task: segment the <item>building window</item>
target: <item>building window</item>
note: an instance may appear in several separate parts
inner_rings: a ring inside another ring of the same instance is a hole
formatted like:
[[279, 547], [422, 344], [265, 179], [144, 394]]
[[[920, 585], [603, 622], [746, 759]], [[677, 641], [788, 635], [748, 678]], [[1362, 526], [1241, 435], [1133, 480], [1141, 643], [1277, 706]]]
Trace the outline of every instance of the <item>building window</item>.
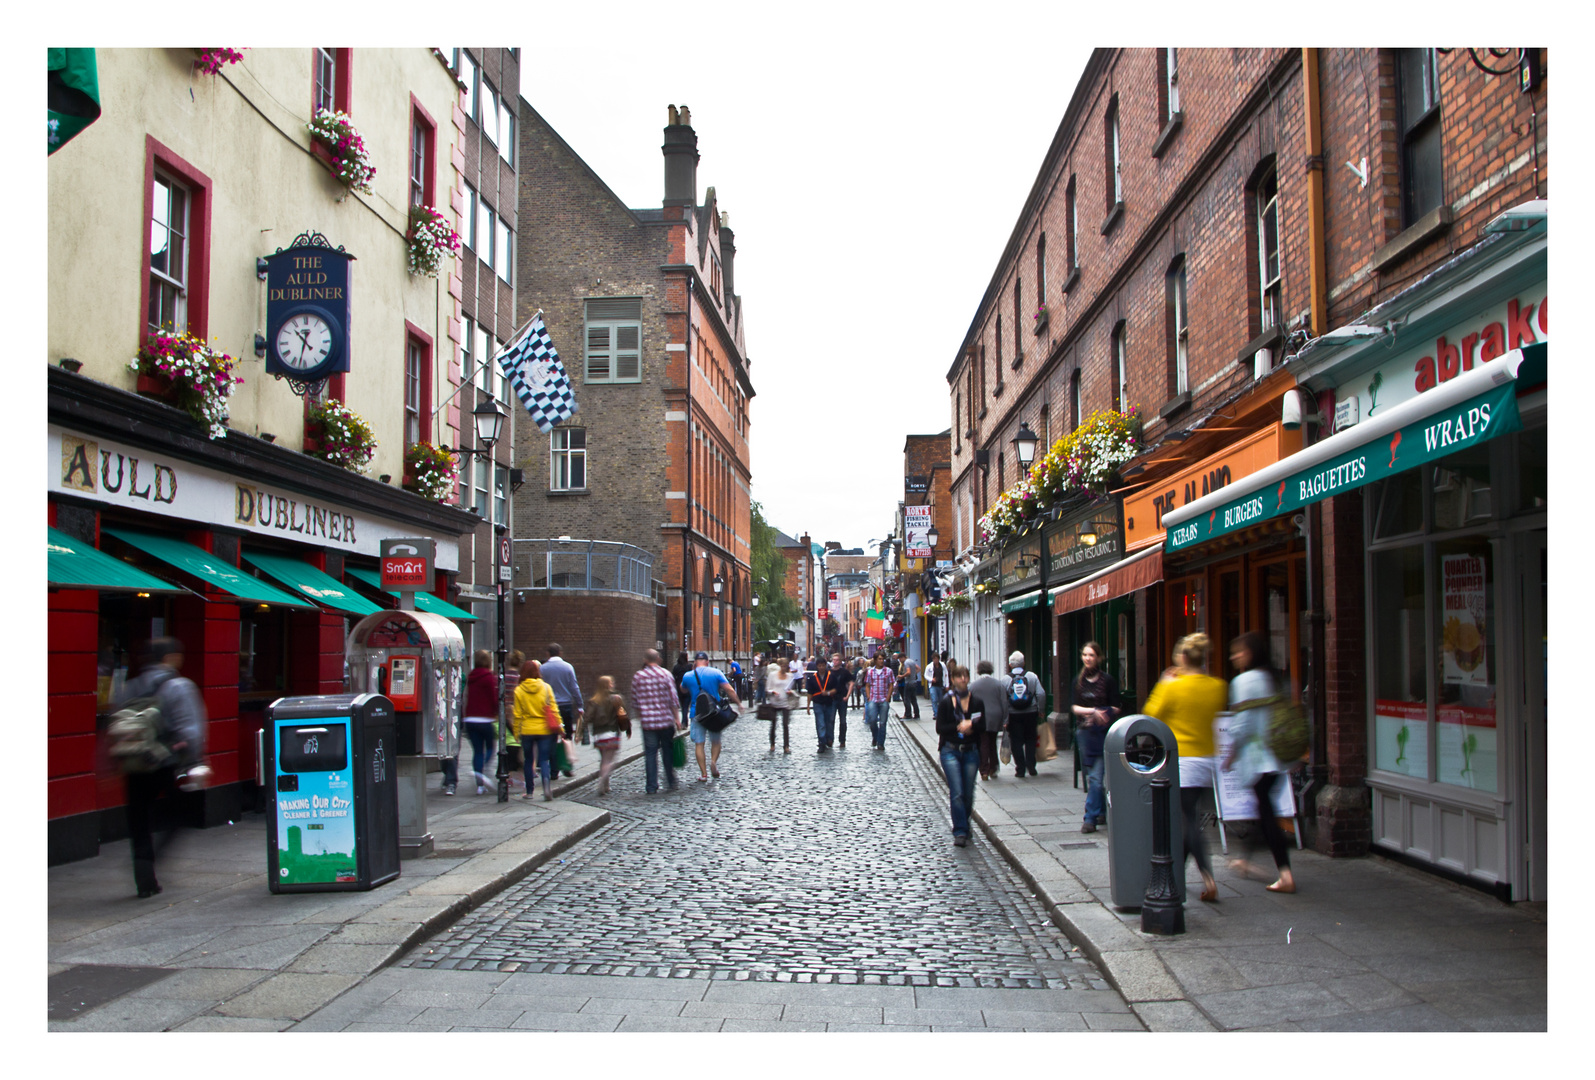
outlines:
[[595, 383], [640, 382], [640, 340], [641, 298], [603, 298], [587, 300], [586, 305], [586, 349], [584, 382]]
[[1049, 405], [1043, 404], [1040, 409], [1040, 453], [1043, 455], [1050, 451], [1052, 444], [1050, 429], [1050, 410]]
[[1083, 408], [1081, 392], [1081, 372], [1077, 370], [1071, 375], [1070, 389], [1071, 430], [1078, 429], [1083, 419]]
[[423, 442], [422, 412], [423, 408], [423, 384], [427, 373], [422, 342], [411, 336], [406, 343], [404, 408], [404, 439], [406, 447]]
[[478, 197], [475, 216], [475, 243], [472, 245], [479, 257], [490, 266], [494, 265], [494, 240], [496, 225], [496, 214], [483, 198]]
[[465, 86], [466, 97], [464, 111], [468, 118], [475, 119], [479, 80], [477, 64], [464, 48], [457, 50], [457, 66], [460, 80]]
[[490, 464], [484, 457], [475, 457], [470, 471], [474, 478], [468, 508], [478, 516], [486, 520], [488, 512], [489, 484]]
[[1023, 347], [1022, 281], [1016, 274], [1013, 293], [1013, 317], [1014, 351], [1013, 365], [1016, 370], [1021, 365], [1023, 356]]
[[998, 484], [997, 489], [999, 493], [1007, 491], [1005, 479], [1005, 458], [1003, 452], [999, 452], [998, 463]]
[[464, 185], [464, 202], [461, 212], [461, 223], [460, 234], [465, 247], [472, 250], [476, 250], [476, 223], [479, 199], [475, 190], [467, 181]]
[[1112, 343], [1114, 380], [1114, 403], [1117, 411], [1126, 412], [1129, 406], [1126, 334], [1126, 324], [1121, 320], [1114, 328]]
[[483, 78], [479, 92], [479, 124], [484, 135], [496, 145], [500, 142], [499, 122], [500, 118], [499, 99], [495, 89]]
[[1003, 341], [1003, 333], [1002, 316], [1000, 312], [996, 315], [994, 341], [995, 341], [996, 381], [994, 392], [1001, 393], [1003, 375], [1002, 371], [1003, 357], [1002, 353]]
[[462, 326], [459, 355], [462, 378], [467, 382], [482, 386], [481, 377], [476, 374], [474, 366], [481, 362], [476, 345], [477, 328], [474, 319], [465, 315], [462, 319]]
[[556, 491], [583, 490], [587, 487], [586, 466], [586, 444], [584, 428], [557, 428], [550, 433], [551, 445], [551, 473], [550, 488]]
[[151, 332], [183, 333], [187, 328], [187, 301], [189, 273], [189, 217], [190, 199], [187, 187], [157, 172], [154, 177], [151, 194], [148, 263], [148, 327]]
[[1260, 331], [1266, 331], [1280, 324], [1281, 309], [1281, 267], [1278, 213], [1277, 169], [1270, 167], [1256, 188], [1259, 299]]
[[507, 284], [512, 284], [512, 274], [514, 243], [514, 235], [507, 223], [500, 219], [497, 226], [494, 266], [499, 277]]
[[1401, 183], [1403, 226], [1409, 226], [1442, 203], [1441, 132], [1438, 84], [1438, 54], [1435, 48], [1401, 50], [1398, 54], [1399, 124], [1401, 139]]
[[1122, 200], [1118, 98], [1116, 94], [1110, 102], [1105, 118], [1104, 128], [1107, 202], [1105, 210], [1110, 213]]
[[313, 110], [336, 110], [337, 56], [338, 50], [330, 48], [315, 48], [314, 53]]
[[1160, 73], [1159, 89], [1160, 119], [1165, 125], [1181, 111], [1180, 104], [1177, 58], [1178, 49], [1174, 48], [1159, 49], [1159, 60]]
[[1071, 174], [1066, 192], [1066, 270], [1074, 272], [1079, 266], [1077, 243], [1078, 232], [1077, 225], [1078, 220], [1076, 190], [1076, 177]]
[[1038, 308], [1046, 303], [1046, 269], [1045, 265], [1046, 245], [1046, 235], [1043, 231], [1039, 236], [1037, 242], [1036, 263], [1037, 299]]
[[500, 137], [498, 147], [501, 159], [513, 168], [514, 162], [515, 113], [508, 101], [502, 95], [499, 100], [499, 122], [498, 127]]
[[413, 107], [409, 169], [409, 193], [411, 205], [435, 205], [434, 168], [435, 126], [417, 105]]
[[955, 453], [961, 451], [962, 426], [959, 421], [963, 414], [963, 393], [961, 389], [955, 392], [955, 408], [953, 420], [953, 431], [955, 442]]
[[509, 480], [507, 467], [494, 465], [493, 507], [494, 511], [493, 520], [496, 525], [503, 526], [508, 524], [507, 511]]
[[1172, 372], [1172, 394], [1176, 396], [1189, 390], [1188, 356], [1189, 342], [1189, 320], [1187, 300], [1187, 277], [1184, 256], [1179, 256], [1170, 268], [1166, 281], [1167, 302], [1171, 317], [1170, 324], [1170, 357]]

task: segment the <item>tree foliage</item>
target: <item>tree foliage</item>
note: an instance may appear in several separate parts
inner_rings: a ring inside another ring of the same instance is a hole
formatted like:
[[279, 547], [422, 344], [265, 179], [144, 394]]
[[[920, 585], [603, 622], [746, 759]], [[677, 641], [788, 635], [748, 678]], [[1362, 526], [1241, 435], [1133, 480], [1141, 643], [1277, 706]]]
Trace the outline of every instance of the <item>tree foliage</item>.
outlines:
[[797, 628], [803, 615], [796, 600], [785, 595], [783, 588], [788, 566], [786, 558], [776, 543], [777, 530], [764, 519], [761, 505], [755, 501], [751, 508], [751, 568], [755, 594], [759, 599], [759, 605], [754, 614], [754, 639], [772, 639]]

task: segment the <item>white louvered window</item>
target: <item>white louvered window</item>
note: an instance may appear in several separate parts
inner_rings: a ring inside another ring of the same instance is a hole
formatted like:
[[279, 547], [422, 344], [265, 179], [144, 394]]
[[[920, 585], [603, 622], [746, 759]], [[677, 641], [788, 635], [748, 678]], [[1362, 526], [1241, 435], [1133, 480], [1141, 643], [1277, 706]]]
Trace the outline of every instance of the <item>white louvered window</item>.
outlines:
[[640, 335], [641, 300], [637, 298], [605, 298], [588, 300], [586, 304], [586, 348], [584, 381], [590, 383], [614, 383], [641, 382]]

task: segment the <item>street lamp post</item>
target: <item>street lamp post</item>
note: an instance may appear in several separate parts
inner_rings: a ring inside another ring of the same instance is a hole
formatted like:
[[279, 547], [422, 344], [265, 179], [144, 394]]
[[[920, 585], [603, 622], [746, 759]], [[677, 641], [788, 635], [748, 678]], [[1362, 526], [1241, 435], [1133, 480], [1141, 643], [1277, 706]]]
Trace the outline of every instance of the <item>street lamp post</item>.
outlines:
[[[457, 448], [456, 453], [462, 456], [486, 458], [493, 470], [492, 482], [496, 485], [497, 477], [492, 455], [495, 445], [501, 436], [505, 413], [491, 396], [485, 396], [472, 411], [473, 426], [479, 449]], [[501, 559], [501, 537], [505, 528], [494, 522], [491, 509], [484, 506], [486, 520], [491, 526], [493, 557], [492, 561], [496, 603], [496, 663], [499, 685], [503, 683], [506, 654], [505, 631], [505, 591], [501, 567], [506, 565]], [[506, 767], [504, 708], [500, 693], [497, 768], [496, 773], [498, 802], [507, 802], [509, 773]]]

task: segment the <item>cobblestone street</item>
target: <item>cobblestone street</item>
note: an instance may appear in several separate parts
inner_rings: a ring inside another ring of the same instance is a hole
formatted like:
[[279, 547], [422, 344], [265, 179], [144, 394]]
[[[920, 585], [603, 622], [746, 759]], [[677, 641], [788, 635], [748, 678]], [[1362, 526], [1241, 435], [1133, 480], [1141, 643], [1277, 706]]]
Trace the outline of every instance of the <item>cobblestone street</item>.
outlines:
[[795, 717], [793, 753], [767, 753], [767, 726], [747, 716], [726, 732], [720, 779], [701, 784], [690, 760], [679, 793], [643, 796], [641, 761], [618, 771], [610, 796], [582, 798], [611, 812], [615, 824], [475, 912], [402, 961], [408, 967], [787, 982], [1036, 989], [1107, 989], [1098, 972], [1071, 949], [1009, 868], [980, 839], [965, 850], [952, 848], [940, 779], [901, 740], [894, 721], [887, 753], [873, 752], [862, 720], [851, 722], [851, 747], [817, 754], [809, 715]]

